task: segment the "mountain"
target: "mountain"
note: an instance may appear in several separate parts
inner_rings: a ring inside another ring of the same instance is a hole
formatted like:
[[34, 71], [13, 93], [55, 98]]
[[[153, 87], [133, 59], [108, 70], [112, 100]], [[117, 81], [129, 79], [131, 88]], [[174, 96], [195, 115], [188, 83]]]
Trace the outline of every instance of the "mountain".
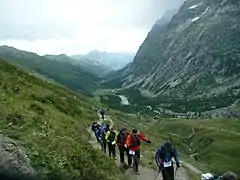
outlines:
[[84, 72], [93, 74], [94, 75], [98, 77], [102, 77], [114, 70], [113, 69], [96, 61], [83, 57], [75, 57], [75, 58], [67, 56], [68, 55], [62, 54], [60, 55], [45, 55], [46, 58], [60, 62], [64, 62], [69, 63], [75, 66], [80, 66]]
[[169, 23], [165, 23], [163, 19], [158, 21], [153, 27], [139, 49], [132, 63], [120, 72], [124, 72], [111, 79], [102, 85], [107, 86], [117, 84], [116, 88], [122, 88], [124, 93], [131, 99], [133, 95], [139, 94], [138, 98], [131, 100], [134, 102], [142, 101], [140, 97], [148, 97], [148, 103], [152, 103], [155, 106], [161, 106], [179, 112], [186, 112], [190, 111], [197, 112], [208, 112], [217, 109], [232, 107], [239, 103], [240, 95], [240, 46], [238, 42], [240, 41], [239, 27], [240, 19], [240, 1], [226, 1], [218, 0], [214, 1], [204, 0], [187, 0], [175, 15], [171, 19]]
[[1, 163], [1, 179], [18, 179], [16, 178], [3, 178], [3, 173], [11, 173], [7, 175], [13, 177], [15, 171], [21, 179], [34, 179], [36, 178], [25, 178], [21, 175], [37, 175], [41, 177], [35, 179], [47, 180], [61, 180], [70, 179], [74, 180], [85, 179], [100, 179], [104, 180], [117, 179], [121, 180], [126, 179], [116, 165], [114, 161], [110, 159], [106, 160], [105, 154], [98, 150], [96, 150], [88, 143], [90, 139], [87, 127], [91, 124], [93, 120], [99, 117], [94, 113], [93, 106], [101, 106], [92, 99], [63, 87], [46, 82], [34, 76], [29, 75], [28, 72], [4, 60], [0, 59], [0, 99], [1, 103], [0, 110], [1, 119], [0, 123], [1, 133], [0, 137]]
[[52, 79], [61, 84], [75, 90], [83, 92], [88, 95], [97, 88], [99, 79], [97, 76], [88, 72], [80, 65], [74, 65], [67, 61], [69, 58], [65, 55], [61, 55], [56, 57], [51, 55], [52, 59], [54, 57], [60, 61], [55, 61], [51, 60], [45, 56], [40, 56], [34, 53], [19, 50], [12, 47], [4, 46], [0, 46], [0, 57], [2, 58], [18, 64], [31, 70], [33, 70], [42, 75], [48, 78]]
[[98, 62], [106, 66], [110, 67], [115, 70], [121, 69], [122, 68], [133, 60], [134, 56], [135, 55], [131, 53], [119, 52], [100, 52], [96, 50], [95, 50], [83, 55], [75, 55], [71, 57], [77, 58], [81, 57], [80, 58], [84, 57]]

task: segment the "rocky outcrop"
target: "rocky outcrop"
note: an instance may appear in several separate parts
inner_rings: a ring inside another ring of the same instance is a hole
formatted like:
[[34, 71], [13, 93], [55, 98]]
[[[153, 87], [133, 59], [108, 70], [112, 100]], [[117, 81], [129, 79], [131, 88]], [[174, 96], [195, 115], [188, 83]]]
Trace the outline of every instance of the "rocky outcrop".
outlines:
[[1, 177], [6, 176], [12, 177], [14, 176], [18, 177], [22, 176], [27, 177], [31, 177], [35, 176], [36, 172], [35, 171], [30, 164], [30, 160], [27, 155], [26, 151], [22, 145], [5, 136], [1, 135], [0, 136], [0, 175]]

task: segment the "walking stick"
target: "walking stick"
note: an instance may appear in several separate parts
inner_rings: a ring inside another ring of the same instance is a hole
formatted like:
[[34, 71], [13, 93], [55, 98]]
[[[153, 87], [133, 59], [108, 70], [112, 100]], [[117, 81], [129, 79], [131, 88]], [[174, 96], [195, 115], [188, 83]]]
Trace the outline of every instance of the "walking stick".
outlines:
[[154, 180], [156, 180], [161, 171], [160, 169], [157, 174], [155, 176]]
[[175, 178], [177, 171], [179, 167], [176, 167], [174, 177]]

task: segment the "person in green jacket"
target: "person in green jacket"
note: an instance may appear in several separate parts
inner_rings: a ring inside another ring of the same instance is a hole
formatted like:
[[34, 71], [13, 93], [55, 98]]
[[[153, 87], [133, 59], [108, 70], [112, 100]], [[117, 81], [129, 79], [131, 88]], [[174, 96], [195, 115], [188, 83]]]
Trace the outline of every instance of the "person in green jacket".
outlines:
[[109, 154], [110, 158], [111, 156], [114, 157], [116, 160], [116, 145], [117, 137], [118, 133], [117, 132], [114, 128], [115, 127], [111, 127], [109, 131], [106, 134], [105, 138], [107, 142]]

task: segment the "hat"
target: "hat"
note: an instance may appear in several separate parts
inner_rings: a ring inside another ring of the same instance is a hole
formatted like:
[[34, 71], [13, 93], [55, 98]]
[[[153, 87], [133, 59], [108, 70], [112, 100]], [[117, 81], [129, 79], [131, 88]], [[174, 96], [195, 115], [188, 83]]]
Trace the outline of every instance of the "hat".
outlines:
[[138, 131], [135, 127], [132, 131], [133, 134], [137, 134], [138, 132]]

